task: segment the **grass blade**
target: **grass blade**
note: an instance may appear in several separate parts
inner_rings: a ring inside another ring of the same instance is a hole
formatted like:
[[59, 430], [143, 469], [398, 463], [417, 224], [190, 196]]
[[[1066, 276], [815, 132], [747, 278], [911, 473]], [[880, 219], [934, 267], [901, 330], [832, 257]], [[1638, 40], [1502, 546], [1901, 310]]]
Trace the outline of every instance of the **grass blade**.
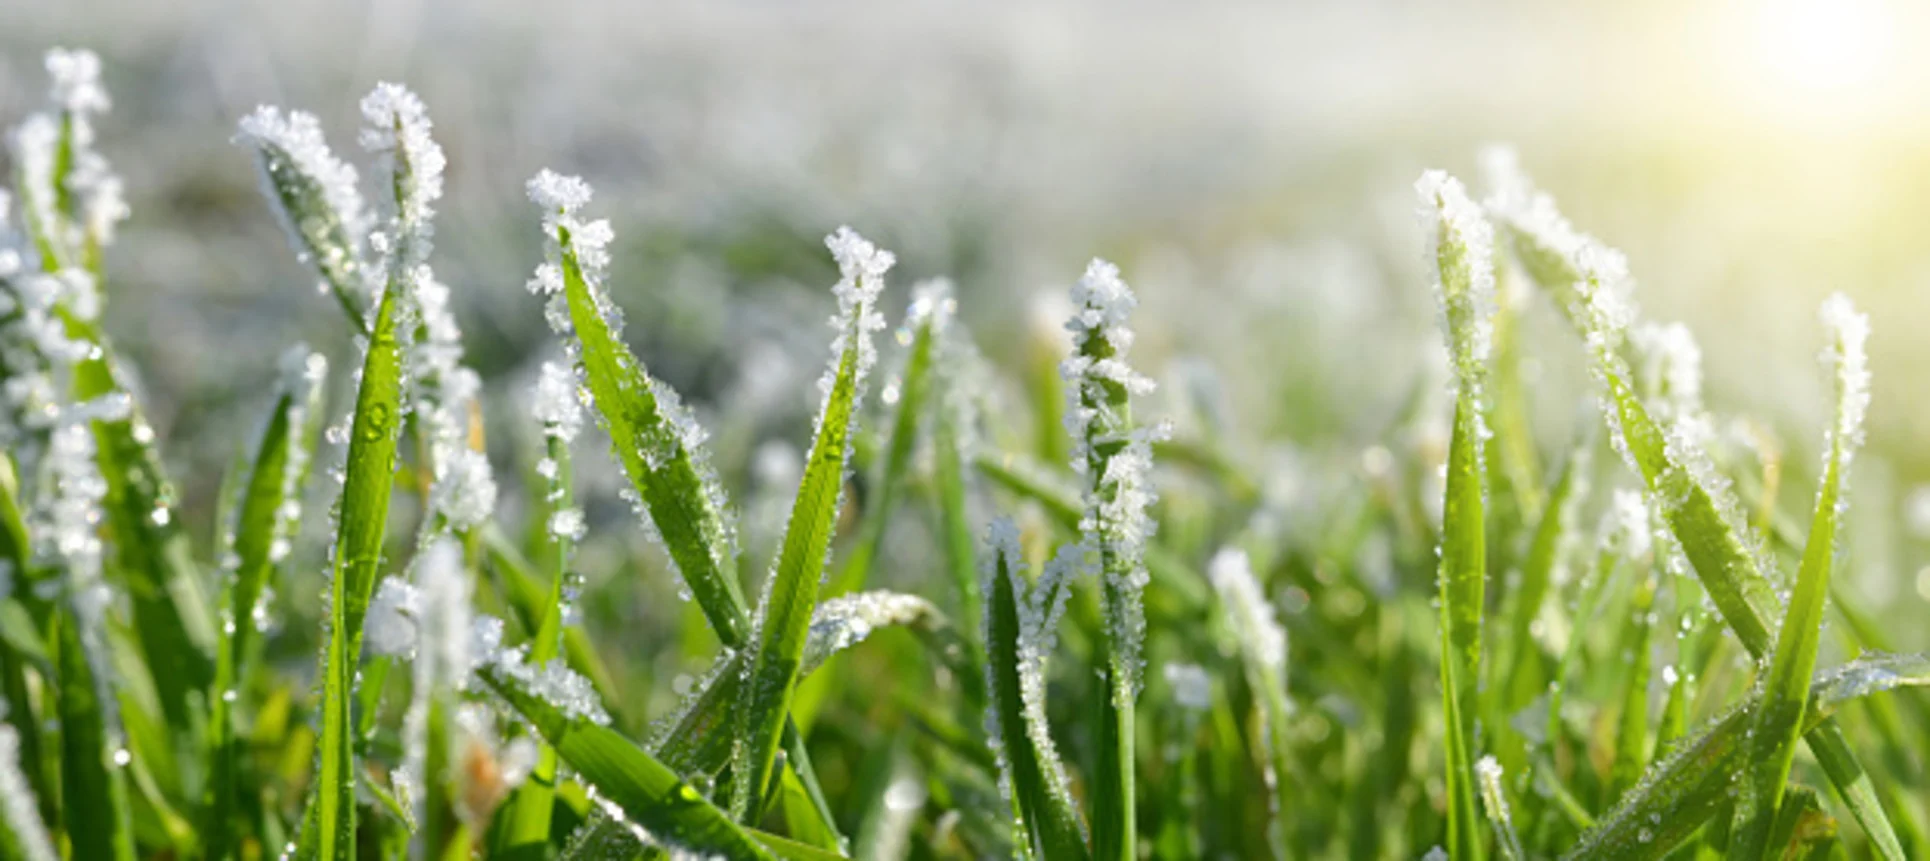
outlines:
[[1587, 496], [1587, 474], [1592, 446], [1585, 442], [1572, 450], [1545, 502], [1521, 571], [1520, 580], [1510, 596], [1510, 625], [1507, 640], [1514, 652], [1508, 673], [1504, 711], [1518, 711], [1545, 688], [1545, 662], [1543, 653], [1533, 634], [1533, 624], [1541, 610], [1577, 529], [1575, 520], [1580, 501]]
[[876, 474], [873, 499], [868, 500], [853, 551], [827, 585], [826, 594], [836, 595], [861, 588], [884, 543], [888, 521], [896, 506], [895, 500], [910, 468], [922, 424], [928, 415], [924, 407], [931, 385], [934, 350], [954, 309], [949, 282], [938, 280], [914, 284], [913, 299], [899, 337], [901, 342], [909, 341], [902, 373], [887, 383], [883, 400], [897, 404], [882, 462]]
[[1484, 397], [1493, 313], [1492, 229], [1455, 179], [1431, 170], [1417, 184], [1443, 324], [1457, 383], [1453, 427], [1448, 456], [1439, 569], [1442, 648], [1441, 680], [1447, 724], [1448, 851], [1454, 859], [1479, 859], [1482, 854], [1476, 810], [1473, 762], [1475, 716], [1479, 711], [1479, 685], [1485, 582], [1487, 576]]
[[1072, 332], [1074, 352], [1060, 367], [1066, 382], [1074, 467], [1081, 472], [1083, 497], [1078, 569], [1099, 575], [1104, 629], [1097, 667], [1108, 695], [1100, 699], [1097, 756], [1093, 776], [1093, 856], [1130, 861], [1137, 859], [1135, 702], [1143, 682], [1144, 590], [1148, 578], [1145, 547], [1154, 529], [1146, 510], [1155, 497], [1150, 480], [1153, 441], [1166, 435], [1162, 430], [1134, 429], [1130, 409], [1131, 395], [1150, 393], [1153, 383], [1130, 368], [1122, 358], [1133, 342], [1133, 332], [1124, 325], [1137, 300], [1112, 264], [1094, 259], [1072, 291], [1074, 314], [1066, 327]]
[[64, 601], [53, 619], [61, 757], [62, 827], [66, 830], [75, 858], [131, 860], [136, 855], [126, 778], [130, 760], [118, 710], [107, 614], [115, 595], [101, 577], [102, 548], [97, 532], [107, 483], [96, 471], [92, 437], [87, 428], [87, 410], [75, 405], [53, 431], [45, 458], [45, 493], [33, 528], [46, 560], [60, 567]]
[[1052, 637], [1039, 634], [1053, 631], [1064, 600], [1041, 607], [1021, 600], [1026, 594], [1016, 530], [1008, 520], [997, 520], [988, 529], [989, 552], [983, 589], [988, 601], [984, 633], [991, 714], [986, 721], [1013, 813], [1015, 843], [1030, 857], [1042, 859], [1076, 859], [1088, 857], [1084, 835], [1045, 716], [1045, 661], [1051, 652]]
[[1869, 401], [1869, 375], [1864, 349], [1869, 329], [1868, 318], [1856, 311], [1847, 298], [1838, 293], [1823, 305], [1823, 317], [1832, 334], [1828, 355], [1833, 364], [1837, 401], [1825, 448], [1827, 452], [1807, 546], [1771, 660], [1762, 682], [1764, 695], [1753, 729], [1748, 772], [1737, 805], [1737, 829], [1732, 837], [1731, 858], [1758, 858], [1770, 845], [1770, 832], [1778, 818], [1808, 694], [1806, 681], [1814, 672], [1836, 547], [1837, 522], [1843, 511], [1842, 490], [1846, 473], [1862, 435], [1862, 419]]
[[648, 833], [651, 841], [691, 852], [713, 854], [732, 859], [768, 859], [773, 855], [667, 766], [615, 732], [584, 715], [567, 713], [535, 692], [520, 674], [499, 663], [479, 669], [480, 678], [530, 722], [586, 784], [595, 787], [607, 810]]
[[304, 823], [300, 857], [332, 859], [354, 857], [355, 775], [351, 713], [362, 646], [363, 623], [379, 571], [396, 464], [402, 401], [402, 352], [397, 331], [398, 305], [407, 283], [394, 278], [379, 301], [362, 372], [351, 428], [343, 488], [337, 511], [337, 533], [331, 579], [329, 639], [324, 661], [323, 704], [320, 762], [309, 817]]
[[793, 506], [779, 559], [769, 579], [759, 613], [758, 639], [749, 684], [742, 693], [740, 745], [735, 801], [750, 822], [758, 815], [756, 802], [768, 784], [791, 702], [837, 516], [859, 401], [871, 365], [876, 361], [870, 333], [882, 325], [874, 309], [884, 276], [895, 261], [890, 252], [882, 252], [847, 228], [842, 228], [826, 240], [837, 259], [843, 276], [835, 289], [840, 303], [832, 368], [820, 386], [824, 399], [817, 421], [817, 432]]
[[702, 450], [703, 431], [685, 411], [674, 392], [651, 376], [620, 339], [621, 316], [601, 285], [611, 231], [606, 221], [582, 222], [577, 213], [589, 201], [590, 188], [579, 179], [543, 172], [529, 182], [530, 197], [544, 209], [544, 230], [548, 261], [539, 268], [530, 289], [552, 297], [548, 317], [560, 335], [571, 335], [572, 351], [616, 454], [660, 540], [714, 630], [728, 648], [744, 648], [750, 641], [750, 621], [736, 573], [736, 548], [723, 497]]
[[[974, 357], [968, 353], [961, 334], [950, 333], [944, 344], [946, 369], [936, 383], [944, 388], [935, 406], [933, 458], [938, 515], [946, 565], [959, 599], [959, 628], [981, 634], [984, 600], [971, 523], [967, 466], [969, 462], [968, 435], [973, 432], [971, 396], [961, 380]], [[971, 646], [973, 670], [963, 678], [984, 678], [984, 642], [982, 638]], [[973, 686], [981, 692], [974, 706], [984, 707], [983, 686]]]
[[1496, 844], [1500, 854], [1507, 861], [1525, 861], [1527, 856], [1515, 828], [1507, 799], [1502, 766], [1493, 756], [1486, 756], [1476, 763], [1476, 773], [1480, 783], [1480, 792], [1483, 809], [1496, 836]]
[[299, 515], [300, 493], [313, 441], [326, 360], [300, 344], [284, 354], [277, 395], [258, 444], [232, 528], [233, 563], [225, 587], [210, 726], [209, 798], [204, 820], [207, 857], [227, 858], [238, 821], [236, 804], [241, 781], [235, 710], [244, 663], [257, 627], [258, 606], [270, 584], [275, 568], [288, 553]]
[[1275, 621], [1273, 604], [1255, 578], [1245, 551], [1230, 549], [1220, 551], [1209, 566], [1209, 574], [1221, 599], [1221, 611], [1238, 643], [1242, 664], [1261, 716], [1262, 747], [1266, 754], [1264, 774], [1271, 791], [1269, 834], [1275, 856], [1283, 858], [1291, 856], [1284, 820], [1291, 809], [1288, 768], [1288, 718], [1292, 710], [1287, 694], [1288, 642], [1285, 630]]
[[369, 227], [354, 168], [336, 158], [326, 143], [318, 120], [310, 113], [262, 106], [240, 122], [237, 141], [255, 149], [264, 192], [287, 234], [297, 257], [310, 263], [354, 325], [367, 333], [376, 275], [363, 255]]

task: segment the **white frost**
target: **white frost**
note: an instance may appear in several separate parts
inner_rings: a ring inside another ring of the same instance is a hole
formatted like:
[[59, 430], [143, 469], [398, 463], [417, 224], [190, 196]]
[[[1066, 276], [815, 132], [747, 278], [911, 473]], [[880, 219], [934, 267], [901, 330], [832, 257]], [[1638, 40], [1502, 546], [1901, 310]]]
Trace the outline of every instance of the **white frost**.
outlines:
[[1858, 311], [1848, 297], [1841, 293], [1834, 293], [1821, 306], [1820, 315], [1830, 335], [1830, 342], [1823, 354], [1823, 361], [1834, 370], [1837, 398], [1832, 441], [1840, 447], [1845, 466], [1862, 441], [1864, 422], [1870, 400], [1870, 376], [1866, 348], [1870, 327], [1869, 316]]
[[1433, 286], [1458, 380], [1472, 395], [1480, 396], [1493, 339], [1493, 317], [1496, 306], [1493, 261], [1493, 230], [1482, 211], [1469, 197], [1460, 181], [1439, 170], [1427, 170], [1414, 185], [1420, 201], [1419, 211], [1426, 240], [1426, 262], [1433, 277]]
[[[9, 836], [25, 861], [55, 861], [59, 857], [39, 813], [33, 792], [19, 767], [20, 746], [18, 732], [10, 725], [0, 722], [0, 819], [4, 819]], [[0, 699], [0, 717], [5, 715], [6, 702]]]
[[1244, 651], [1268, 674], [1285, 671], [1288, 645], [1285, 632], [1276, 619], [1274, 609], [1254, 575], [1247, 554], [1242, 550], [1227, 547], [1216, 554], [1209, 565], [1208, 576], [1220, 597], [1223, 610]]

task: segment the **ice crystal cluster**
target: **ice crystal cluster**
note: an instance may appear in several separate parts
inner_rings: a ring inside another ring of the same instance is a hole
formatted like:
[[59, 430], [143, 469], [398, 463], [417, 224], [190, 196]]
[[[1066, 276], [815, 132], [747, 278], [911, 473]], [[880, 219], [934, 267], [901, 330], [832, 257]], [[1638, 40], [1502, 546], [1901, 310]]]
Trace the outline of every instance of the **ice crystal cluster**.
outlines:
[[549, 704], [569, 719], [607, 725], [610, 717], [594, 687], [589, 680], [569, 668], [561, 657], [536, 665], [529, 662], [529, 645], [504, 646], [504, 625], [501, 619], [484, 616], [476, 618], [471, 627], [467, 655], [472, 671], [494, 672], [508, 683]]
[[1493, 230], [1481, 209], [1470, 198], [1460, 181], [1439, 170], [1427, 170], [1415, 185], [1426, 243], [1426, 258], [1457, 381], [1477, 402], [1481, 399], [1494, 337], [1495, 290]]

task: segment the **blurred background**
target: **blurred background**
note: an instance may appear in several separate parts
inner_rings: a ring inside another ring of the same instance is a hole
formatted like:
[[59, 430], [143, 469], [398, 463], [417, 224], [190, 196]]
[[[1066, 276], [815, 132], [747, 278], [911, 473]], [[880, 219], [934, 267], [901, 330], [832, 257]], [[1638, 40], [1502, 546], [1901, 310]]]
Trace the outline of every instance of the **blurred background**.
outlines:
[[[1930, 360], [1930, 176], [1930, 8], [1900, 0], [1612, 3], [1343, 2], [1304, 4], [685, 3], [339, 0], [69, 0], [0, 3], [0, 117], [11, 123], [44, 97], [39, 52], [55, 44], [99, 51], [115, 108], [100, 124], [100, 147], [125, 177], [134, 214], [109, 259], [110, 331], [137, 366], [185, 493], [206, 505], [235, 449], [251, 432], [282, 346], [302, 338], [341, 359], [349, 348], [339, 314], [293, 257], [258, 192], [253, 159], [230, 141], [238, 118], [261, 102], [317, 112], [338, 152], [356, 162], [357, 99], [379, 79], [406, 82], [426, 99], [451, 162], [432, 264], [455, 291], [470, 360], [490, 382], [491, 429], [519, 426], [524, 390], [553, 342], [524, 283], [541, 252], [523, 181], [543, 166], [588, 178], [618, 233], [613, 286], [640, 356], [693, 402], [718, 435], [719, 458], [748, 513], [760, 479], [781, 487], [814, 409], [835, 273], [820, 238], [844, 222], [899, 254], [892, 319], [914, 278], [951, 276], [981, 350], [1016, 376], [1028, 348], [1058, 327], [1066, 288], [1093, 254], [1117, 260], [1142, 300], [1134, 362], [1163, 380], [1213, 367], [1238, 426], [1291, 452], [1359, 456], [1415, 390], [1445, 380], [1409, 186], [1425, 166], [1474, 178], [1478, 146], [1506, 140], [1581, 228], [1628, 252], [1649, 317], [1689, 323], [1704, 349], [1709, 404], [1721, 416], [1752, 415], [1789, 450], [1786, 506], [1804, 507], [1827, 403], [1815, 307], [1830, 290], [1844, 290], [1873, 315], [1875, 391], [1869, 454], [1857, 467], [1858, 504], [1883, 509], [1851, 580], [1870, 605], [1906, 619], [1930, 602], [1930, 498], [1910, 491], [1930, 478], [1930, 403], [1917, 392]], [[1573, 339], [1544, 307], [1530, 322], [1533, 397], [1551, 454], [1593, 407]], [[612, 493], [615, 471], [585, 466], [585, 481]], [[506, 469], [527, 450], [491, 439]]]

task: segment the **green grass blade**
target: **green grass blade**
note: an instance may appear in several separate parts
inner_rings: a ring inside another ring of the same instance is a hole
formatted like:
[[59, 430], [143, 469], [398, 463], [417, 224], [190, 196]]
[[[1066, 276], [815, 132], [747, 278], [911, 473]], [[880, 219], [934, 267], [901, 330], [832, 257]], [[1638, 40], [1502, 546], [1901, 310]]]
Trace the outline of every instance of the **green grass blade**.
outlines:
[[670, 389], [651, 376], [620, 339], [618, 314], [600, 282], [609, 232], [607, 222], [581, 223], [575, 213], [589, 198], [589, 186], [545, 171], [530, 182], [531, 194], [545, 209], [544, 232], [552, 260], [541, 268], [532, 286], [539, 291], [562, 295], [563, 308], [551, 308], [552, 326], [566, 319], [576, 341], [575, 355], [615, 452], [665, 548], [718, 637], [729, 648], [744, 648], [750, 641], [750, 620], [736, 573], [736, 546], [722, 496], [700, 446], [704, 433], [686, 413]]
[[1626, 656], [1627, 664], [1623, 685], [1614, 756], [1611, 765], [1608, 798], [1613, 799], [1637, 780], [1647, 764], [1650, 750], [1649, 689], [1653, 660], [1651, 644], [1652, 617], [1658, 587], [1656, 565], [1648, 563], [1643, 579], [1636, 584], [1623, 633], [1621, 654]]
[[[1636, 314], [1626, 295], [1631, 286], [1625, 258], [1573, 229], [1545, 196], [1532, 197], [1525, 177], [1517, 183], [1525, 190], [1491, 205], [1503, 224], [1517, 260], [1538, 284], [1555, 296], [1590, 351], [1591, 364], [1605, 392], [1604, 411], [1616, 447], [1644, 481], [1712, 603], [1751, 656], [1760, 660], [1774, 649], [1768, 620], [1776, 618], [1782, 607], [1755, 554], [1735, 504], [1714, 480], [1713, 469], [1694, 441], [1678, 433], [1672, 439], [1650, 416], [1634, 389], [1627, 363], [1619, 352]], [[1856, 819], [1885, 858], [1902, 859], [1901, 844], [1866, 773], [1834, 723], [1826, 720], [1807, 733], [1806, 741]]]
[[1762, 680], [1763, 698], [1753, 729], [1748, 771], [1736, 808], [1737, 825], [1731, 844], [1731, 858], [1756, 858], [1768, 849], [1792, 762], [1808, 693], [1807, 680], [1814, 673], [1835, 553], [1837, 525], [1843, 509], [1841, 490], [1849, 464], [1862, 437], [1862, 417], [1869, 401], [1869, 382], [1864, 347], [1870, 323], [1839, 293], [1824, 304], [1823, 316], [1832, 333], [1829, 355], [1835, 366], [1837, 402], [1826, 446], [1827, 453], [1808, 540], [1786, 614], [1782, 620], [1773, 656]]
[[983, 592], [988, 599], [984, 635], [987, 658], [987, 689], [992, 712], [987, 722], [1012, 807], [1015, 843], [1038, 859], [1077, 859], [1087, 857], [1086, 844], [1043, 709], [1045, 650], [1038, 641], [1028, 641], [1022, 633], [1028, 628], [1051, 631], [1049, 620], [1022, 621], [1022, 614], [1038, 612], [1036, 608], [1021, 606], [1024, 584], [1016, 532], [1010, 521], [995, 521], [988, 532], [989, 548]]
[[842, 278], [836, 289], [840, 302], [833, 365], [823, 389], [824, 401], [817, 420], [817, 432], [793, 506], [780, 555], [759, 610], [758, 638], [748, 686], [742, 693], [740, 741], [742, 758], [738, 763], [735, 801], [752, 821], [758, 815], [755, 802], [767, 785], [789, 711], [835, 525], [863, 385], [874, 358], [869, 335], [878, 324], [873, 305], [894, 260], [845, 227], [826, 240], [841, 264]]
[[1441, 685], [1447, 724], [1448, 852], [1454, 860], [1481, 858], [1482, 844], [1474, 799], [1476, 792], [1473, 756], [1475, 718], [1480, 712], [1482, 631], [1487, 573], [1484, 396], [1488, 370], [1493, 309], [1492, 230], [1458, 182], [1440, 171], [1429, 171], [1417, 184], [1445, 336], [1456, 377], [1455, 411], [1448, 455], [1439, 568], [1441, 631]]
[[901, 375], [886, 385], [886, 401], [897, 404], [881, 466], [877, 471], [872, 496], [867, 502], [853, 551], [826, 586], [826, 595], [839, 595], [862, 587], [884, 544], [889, 520], [896, 507], [896, 498], [909, 473], [921, 426], [928, 416], [924, 405], [932, 385], [932, 367], [935, 345], [949, 319], [952, 301], [949, 283], [941, 280], [920, 283], [913, 288], [914, 297], [899, 338], [910, 339]]
[[1566, 550], [1576, 532], [1576, 510], [1587, 495], [1587, 474], [1592, 446], [1585, 443], [1574, 448], [1546, 499], [1521, 570], [1520, 581], [1509, 597], [1509, 627], [1507, 643], [1514, 653], [1508, 671], [1504, 711], [1512, 712], [1522, 708], [1545, 688], [1544, 656], [1533, 635], [1533, 626], [1542, 609]]
[[258, 444], [234, 520], [231, 551], [235, 555], [225, 588], [210, 727], [209, 799], [203, 822], [207, 855], [211, 858], [228, 858], [239, 819], [236, 807], [241, 775], [235, 712], [243, 666], [256, 626], [257, 606], [270, 584], [274, 570], [287, 553], [296, 525], [301, 490], [314, 433], [326, 363], [322, 356], [298, 345], [283, 356], [283, 374], [276, 398]]
[[[969, 396], [960, 390], [955, 368], [939, 382], [946, 388], [935, 409], [933, 454], [940, 537], [944, 548], [944, 560], [958, 598], [959, 628], [977, 634], [984, 630], [982, 622], [984, 602], [972, 528], [967, 479], [968, 454], [964, 449], [962, 435], [969, 432], [968, 417], [960, 409]], [[966, 678], [983, 678], [985, 644], [982, 639], [971, 644], [971, 662], [974, 669]], [[984, 707], [983, 686], [974, 686], [981, 695], [971, 706]]]
[[771, 853], [663, 763], [617, 733], [581, 715], [568, 714], [533, 691], [519, 676], [498, 665], [480, 669], [479, 676], [535, 727], [584, 782], [596, 788], [601, 799], [658, 842], [687, 851], [737, 859], [769, 859]]
[[162, 702], [172, 725], [181, 729], [193, 724], [194, 700], [212, 682], [215, 630], [184, 526], [174, 512], [175, 493], [163, 469], [153, 432], [123, 384], [110, 346], [95, 324], [67, 314], [68, 336], [98, 346], [98, 353], [75, 366], [73, 392], [78, 402], [109, 398], [125, 401], [127, 410], [92, 421], [97, 464], [109, 487], [104, 506], [119, 569], [125, 574], [142, 647], [155, 671]]
[[331, 581], [329, 638], [324, 660], [322, 729], [319, 767], [302, 836], [301, 857], [333, 859], [353, 857], [355, 850], [355, 768], [351, 712], [356, 696], [364, 620], [380, 568], [392, 487], [394, 480], [402, 412], [402, 354], [397, 331], [398, 305], [405, 287], [401, 282], [391, 283], [378, 304], [372, 337], [365, 356], [351, 429], [344, 484], [337, 512], [337, 532]]
[[74, 858], [131, 860], [136, 857], [126, 778], [126, 751], [115, 737], [118, 733], [104, 668], [104, 642], [89, 642], [101, 633], [82, 630], [84, 615], [76, 611], [62, 614], [58, 622], [59, 707], [62, 754], [63, 827], [71, 841]]
[[[1749, 732], [1760, 703], [1754, 697], [1680, 743], [1641, 780], [1564, 858], [1573, 859], [1645, 859], [1662, 857], [1732, 800], [1729, 791], [1747, 766], [1750, 747]], [[1808, 707], [1799, 725], [1805, 733], [1833, 725], [1831, 715], [1840, 706], [1861, 697], [1896, 688], [1930, 686], [1930, 654], [1869, 656], [1820, 674], [1809, 687]]]

